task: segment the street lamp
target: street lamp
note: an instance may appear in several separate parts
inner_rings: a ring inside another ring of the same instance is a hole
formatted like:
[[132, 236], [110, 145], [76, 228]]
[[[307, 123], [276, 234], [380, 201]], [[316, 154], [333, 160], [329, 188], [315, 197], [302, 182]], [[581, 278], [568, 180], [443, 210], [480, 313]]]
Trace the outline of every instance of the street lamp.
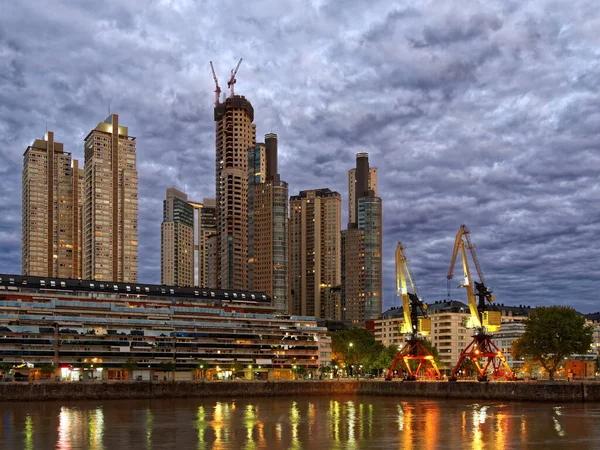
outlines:
[[[353, 342], [350, 342], [348, 345], [348, 362], [350, 363], [351, 361], [350, 352], [353, 346]], [[350, 365], [350, 371], [349, 375], [352, 376], [352, 368], [351, 364], [347, 364], [349, 367]]]

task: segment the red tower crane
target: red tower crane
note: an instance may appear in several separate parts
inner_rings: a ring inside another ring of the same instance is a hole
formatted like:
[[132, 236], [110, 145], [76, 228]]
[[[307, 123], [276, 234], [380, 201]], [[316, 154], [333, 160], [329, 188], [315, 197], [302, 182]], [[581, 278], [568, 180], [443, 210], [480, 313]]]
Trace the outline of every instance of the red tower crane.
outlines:
[[214, 68], [212, 61], [210, 61], [210, 64], [214, 81], [216, 86], [215, 93], [215, 106], [218, 106], [220, 98], [221, 90], [219, 86], [217, 77]]
[[227, 85], [230, 90], [230, 97], [234, 96], [234, 84], [236, 83], [236, 79], [235, 77], [242, 61], [241, 57], [236, 67], [231, 72], [231, 76], [227, 84]]

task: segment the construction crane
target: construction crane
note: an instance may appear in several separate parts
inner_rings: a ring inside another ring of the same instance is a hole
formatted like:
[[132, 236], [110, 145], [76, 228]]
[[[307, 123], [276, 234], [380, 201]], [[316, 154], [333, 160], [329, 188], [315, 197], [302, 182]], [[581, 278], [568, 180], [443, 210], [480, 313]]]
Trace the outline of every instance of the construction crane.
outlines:
[[242, 61], [241, 57], [236, 67], [231, 72], [231, 76], [227, 84], [227, 85], [230, 90], [230, 96], [233, 97], [234, 95], [234, 84], [236, 83], [236, 79], [235, 77]]
[[[461, 255], [464, 277], [463, 283], [458, 287], [466, 288], [470, 315], [465, 324], [467, 328], [475, 329], [473, 339], [461, 353], [459, 360], [453, 371], [450, 379], [455, 381], [462, 368], [463, 363], [467, 360], [472, 362], [478, 372], [477, 376], [479, 381], [487, 381], [488, 369], [492, 369], [493, 378], [514, 378], [513, 372], [506, 362], [503, 352], [492, 342], [492, 333], [500, 330], [501, 322], [501, 313], [492, 309], [489, 305], [495, 300], [491, 290], [486, 286], [479, 263], [475, 253], [475, 247], [470, 241], [468, 228], [463, 223], [456, 236], [450, 268], [447, 279], [452, 281], [455, 264], [459, 251]], [[470, 254], [480, 282], [472, 280], [468, 262], [467, 250]]]
[[[423, 374], [439, 379], [441, 375], [434, 360], [434, 357], [423, 344], [422, 336], [427, 336], [431, 330], [431, 322], [426, 313], [427, 306], [419, 297], [404, 252], [404, 248], [399, 241], [396, 251], [395, 259], [396, 265], [396, 295], [402, 299], [404, 320], [402, 325], [401, 332], [408, 336], [407, 342], [396, 355], [386, 378], [389, 382], [392, 378], [397, 364], [401, 361], [407, 373], [406, 381], [415, 381], [419, 375]], [[409, 292], [407, 286], [407, 278], [410, 283], [413, 292]], [[412, 361], [419, 361], [414, 371]]]
[[215, 106], [219, 105], [221, 90], [219, 86], [218, 80], [216, 75], [212, 61], [210, 61], [210, 64], [214, 81], [216, 86], [215, 93]]

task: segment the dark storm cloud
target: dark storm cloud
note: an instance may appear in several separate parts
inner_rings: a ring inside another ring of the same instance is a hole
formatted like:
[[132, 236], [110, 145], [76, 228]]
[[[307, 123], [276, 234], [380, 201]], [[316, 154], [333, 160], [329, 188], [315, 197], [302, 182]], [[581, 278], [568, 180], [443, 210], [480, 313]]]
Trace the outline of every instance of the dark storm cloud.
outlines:
[[[140, 187], [140, 279], [159, 282], [160, 223], [165, 189], [174, 185], [196, 200], [214, 196], [214, 158], [213, 85], [208, 62], [213, 61], [225, 91], [228, 71], [243, 57], [235, 90], [253, 102], [258, 140], [267, 132], [279, 133], [281, 175], [290, 185], [291, 196], [305, 189], [328, 187], [341, 193], [347, 206], [347, 174], [358, 151], [369, 151], [371, 164], [379, 168], [379, 191], [384, 203], [384, 278], [386, 307], [394, 302], [394, 252], [397, 241], [403, 241], [422, 297], [431, 301], [446, 298], [446, 278], [455, 234], [462, 223], [468, 224], [488, 283], [504, 304], [570, 304], [584, 311], [598, 310], [596, 290], [600, 277], [599, 244], [600, 96], [596, 91], [600, 78], [600, 14], [594, 0], [566, 4], [548, 0], [481, 2], [427, 2], [345, 1], [262, 2], [248, 5], [236, 1], [204, 2], [159, 0], [143, 3], [113, 1], [79, 4], [71, 2], [5, 2], [0, 17], [0, 147], [2, 152], [0, 204], [0, 266], [4, 272], [20, 272], [20, 174], [23, 150], [36, 138], [42, 137], [47, 126], [75, 157], [82, 160], [82, 140], [91, 128], [107, 116], [109, 106], [137, 138]], [[466, 299], [454, 282], [451, 297]]]

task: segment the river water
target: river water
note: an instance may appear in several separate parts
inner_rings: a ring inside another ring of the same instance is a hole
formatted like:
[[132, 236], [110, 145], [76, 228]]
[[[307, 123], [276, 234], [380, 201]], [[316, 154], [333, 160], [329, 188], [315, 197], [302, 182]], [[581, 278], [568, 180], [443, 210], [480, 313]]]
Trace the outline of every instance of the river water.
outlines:
[[99, 450], [140, 449], [200, 450], [207, 449], [341, 449], [512, 449], [600, 449], [600, 404], [555, 404], [402, 399], [397, 397], [356, 397], [248, 398], [224, 399], [123, 400], [103, 401], [24, 403], [0, 403], [0, 449], [95, 449]]

